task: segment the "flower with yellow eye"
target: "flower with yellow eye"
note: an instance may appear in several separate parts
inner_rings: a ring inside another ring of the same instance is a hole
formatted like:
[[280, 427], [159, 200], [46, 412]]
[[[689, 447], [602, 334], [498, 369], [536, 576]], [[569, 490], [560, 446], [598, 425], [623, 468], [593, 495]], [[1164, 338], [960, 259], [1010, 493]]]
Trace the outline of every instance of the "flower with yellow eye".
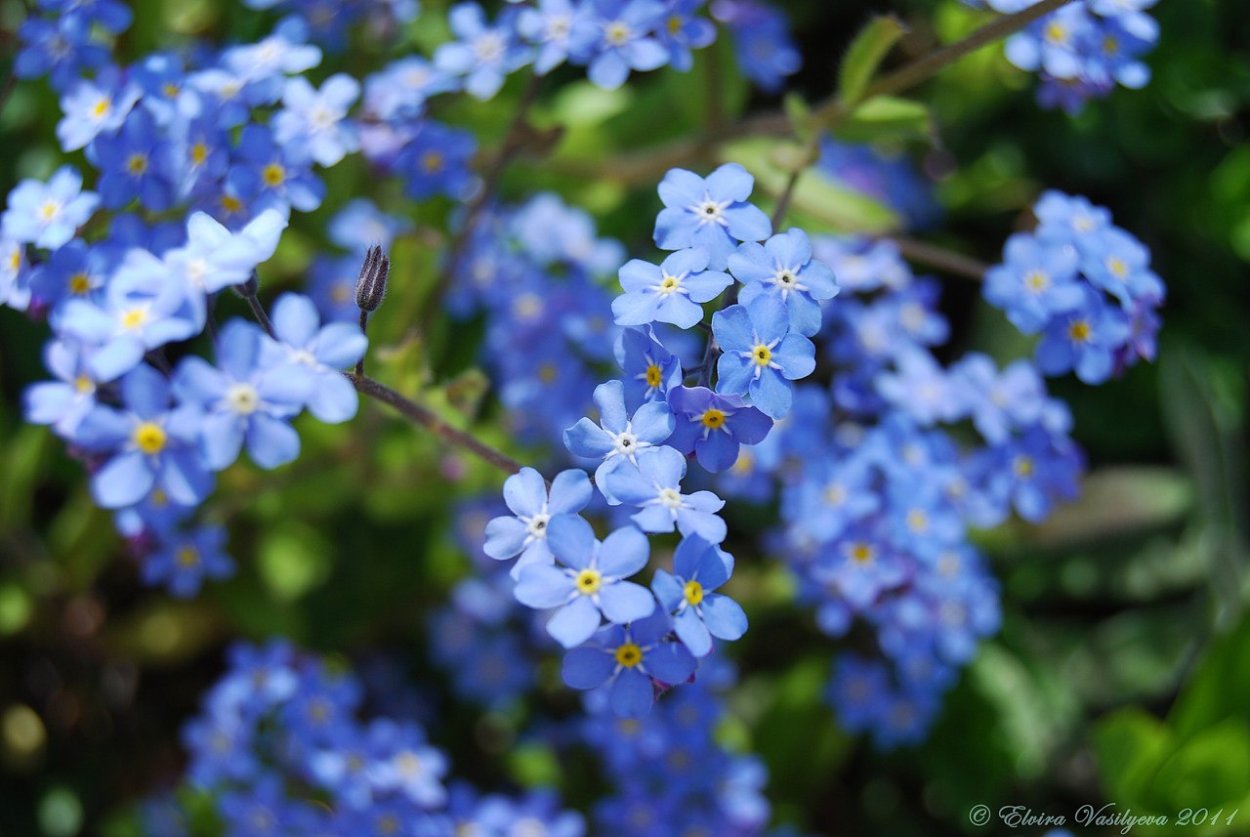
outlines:
[[170, 384], [164, 375], [147, 365], [139, 365], [120, 380], [123, 410], [98, 405], [86, 415], [73, 431], [72, 442], [89, 452], [108, 455], [108, 459], [91, 477], [92, 496], [101, 507], [115, 509], [133, 506], [158, 491], [175, 503], [194, 506], [204, 499], [212, 489], [212, 477], [201, 462], [197, 446], [203, 415], [197, 407], [185, 403], [175, 404]]
[[671, 389], [679, 385], [682, 379], [682, 365], [679, 358], [668, 350], [658, 339], [649, 325], [641, 328], [627, 328], [623, 330], [616, 348], [616, 357], [623, 371], [623, 385], [627, 406], [634, 407], [647, 401], [662, 400]]
[[773, 419], [781, 419], [789, 412], [793, 398], [793, 381], [810, 375], [815, 370], [815, 347], [808, 338], [790, 331], [789, 317], [785, 305], [776, 297], [766, 295], [755, 298], [749, 305], [735, 305], [714, 314], [712, 325], [713, 333], [722, 353], [717, 364], [717, 392], [724, 395], [749, 395], [753, 405]]
[[164, 585], [174, 597], [189, 598], [197, 593], [205, 579], [223, 579], [234, 574], [235, 564], [225, 552], [226, 532], [221, 526], [204, 526], [184, 534], [175, 535], [143, 560], [142, 573], [144, 582], [150, 585]]
[[678, 546], [674, 554], [674, 574], [657, 569], [651, 587], [665, 610], [672, 616], [678, 636], [695, 657], [705, 657], [712, 649], [712, 637], [728, 641], [739, 639], [747, 630], [747, 618], [739, 605], [727, 596], [714, 592], [728, 580], [732, 572], [733, 558], [699, 536], [687, 536]]
[[773, 426], [773, 420], [759, 410], [748, 405], [740, 397], [719, 395], [704, 387], [679, 387], [669, 391], [668, 402], [675, 419], [675, 429], [667, 444], [685, 455], [695, 455], [700, 465], [710, 472], [721, 472], [731, 467], [737, 461], [741, 444], [754, 445], [764, 440]]
[[632, 525], [619, 529], [600, 542], [587, 522], [579, 516], [567, 514], [554, 517], [547, 528], [547, 542], [557, 564], [531, 564], [521, 571], [514, 594], [523, 605], [538, 609], [556, 609], [547, 625], [547, 632], [566, 648], [572, 648], [588, 640], [600, 626], [601, 616], [616, 624], [624, 624], [650, 615], [655, 607], [654, 598], [647, 589], [626, 579], [645, 567], [649, 554], [649, 544], [646, 537]]
[[803, 230], [794, 229], [774, 236], [762, 245], [754, 242], [743, 243], [728, 259], [729, 269], [738, 280], [744, 283], [738, 301], [747, 306], [756, 298], [763, 295], [776, 296], [786, 307], [792, 332], [806, 336], [815, 335], [820, 329], [822, 317], [821, 303], [836, 296], [839, 289], [831, 269], [822, 262], [813, 259], [811, 242]]
[[601, 630], [592, 641], [566, 653], [562, 668], [563, 681], [572, 688], [587, 690], [606, 686], [613, 713], [619, 717], [635, 718], [647, 714], [653, 705], [655, 690], [653, 683], [671, 686], [686, 682], [696, 670], [696, 661], [686, 647], [668, 638], [672, 627], [666, 613], [657, 609], [653, 615], [625, 626], [611, 626]]

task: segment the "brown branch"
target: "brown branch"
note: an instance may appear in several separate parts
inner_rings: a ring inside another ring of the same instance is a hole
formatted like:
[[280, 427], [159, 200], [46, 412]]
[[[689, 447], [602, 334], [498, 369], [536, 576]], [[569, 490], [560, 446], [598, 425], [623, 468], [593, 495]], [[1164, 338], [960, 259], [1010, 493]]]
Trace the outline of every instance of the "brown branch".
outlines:
[[982, 282], [990, 266], [970, 257], [929, 243], [907, 238], [889, 238], [897, 247], [901, 255], [909, 261], [935, 268], [949, 274]]
[[453, 427], [431, 410], [373, 379], [353, 372], [344, 372], [357, 391], [392, 407], [410, 421], [432, 432], [447, 443], [471, 453], [483, 461], [510, 474], [518, 472], [522, 467], [521, 463], [480, 440], [469, 432]]

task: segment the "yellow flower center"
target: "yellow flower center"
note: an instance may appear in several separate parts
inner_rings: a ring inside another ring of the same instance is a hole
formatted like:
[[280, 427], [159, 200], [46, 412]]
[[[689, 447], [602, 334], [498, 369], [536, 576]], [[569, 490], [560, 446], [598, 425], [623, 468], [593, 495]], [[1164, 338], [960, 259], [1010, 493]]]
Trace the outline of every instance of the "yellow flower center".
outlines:
[[602, 576], [599, 571], [592, 569], [583, 569], [578, 574], [575, 581], [575, 586], [578, 593], [588, 596], [593, 595], [599, 591], [602, 585]]
[[875, 552], [871, 545], [861, 542], [852, 545], [848, 552], [851, 559], [858, 564], [866, 564], [871, 562], [875, 556]]
[[427, 174], [434, 174], [443, 170], [445, 165], [444, 158], [440, 152], [432, 150], [426, 152], [422, 157], [421, 163], [424, 170]]
[[1112, 36], [1106, 36], [1103, 41], [1103, 50], [1106, 55], [1116, 55], [1119, 51], [1119, 44], [1117, 39]]
[[538, 370], [538, 376], [541, 381], [546, 384], [551, 384], [557, 379], [557, 369], [554, 364], [548, 363], [543, 363]]
[[148, 169], [148, 159], [146, 155], [139, 153], [134, 153], [128, 159], [126, 165], [127, 170], [133, 175], [143, 175]]
[[158, 454], [164, 449], [167, 439], [167, 434], [161, 426], [152, 422], [145, 422], [138, 425], [132, 434], [132, 438], [136, 446], [144, 453], [150, 455]]
[[206, 161], [208, 154], [208, 149], [205, 143], [201, 142], [196, 142], [190, 150], [190, 157], [193, 164], [197, 166], [201, 165]]
[[1050, 283], [1049, 275], [1039, 270], [1034, 270], [1027, 274], [1024, 281], [1027, 289], [1035, 293], [1040, 293], [1048, 288]]
[[1084, 320], [1078, 320], [1073, 322], [1069, 325], [1068, 332], [1070, 338], [1073, 342], [1080, 343], [1084, 343], [1089, 341], [1092, 335], [1092, 329], [1089, 323]]
[[93, 381], [86, 375], [79, 375], [75, 380], [74, 385], [75, 391], [81, 394], [88, 394], [94, 391], [95, 387]]
[[229, 195], [223, 195], [220, 201], [221, 207], [228, 213], [234, 214], [243, 210], [243, 202], [236, 197]]
[[1032, 476], [1035, 469], [1035, 465], [1032, 458], [1024, 455], [1020, 455], [1015, 458], [1013, 462], [1013, 471], [1017, 477], [1024, 478], [1028, 478]]
[[686, 602], [691, 606], [698, 606], [704, 600], [704, 591], [702, 586], [697, 580], [691, 580], [686, 583], [684, 587], [684, 597]]
[[751, 474], [754, 469], [754, 459], [752, 455], [744, 449], [740, 449], [739, 455], [732, 468], [732, 472], [738, 475], [743, 476]]
[[609, 43], [615, 46], [620, 46], [629, 41], [631, 31], [628, 25], [621, 21], [617, 21], [608, 25], [606, 29], [606, 37]]
[[91, 111], [92, 116], [97, 119], [102, 119], [108, 115], [111, 109], [111, 104], [110, 100], [106, 98], [102, 98], [96, 102]]
[[650, 388], [658, 388], [662, 381], [662, 372], [659, 366], [655, 364], [651, 364], [646, 368], [645, 378], [646, 382]]
[[1113, 256], [1107, 259], [1107, 266], [1110, 273], [1118, 279], [1123, 280], [1128, 276], [1129, 270], [1127, 264], [1120, 258]]
[[766, 367], [771, 363], [772, 353], [771, 349], [766, 344], [759, 344], [752, 350], [752, 358], [755, 364], [761, 367]]
[[69, 289], [72, 294], [77, 295], [85, 295], [91, 290], [91, 284], [88, 275], [82, 272], [79, 272], [72, 275], [69, 280]]
[[179, 549], [176, 554], [176, 561], [182, 567], [187, 568], [191, 568], [199, 564], [200, 556], [198, 551], [195, 547], [187, 545]]
[[162, 89], [164, 94], [169, 98], [173, 98], [177, 96], [180, 91], [179, 86], [171, 82], [167, 82]]
[[143, 308], [132, 308], [121, 315], [121, 324], [124, 329], [129, 330], [135, 330], [141, 327], [147, 321], [147, 311]]
[[62, 206], [57, 202], [53, 200], [47, 200], [41, 206], [39, 212], [40, 216], [43, 221], [50, 221], [56, 218], [59, 214]]
[[917, 509], [911, 509], [907, 516], [907, 526], [914, 532], [919, 534], [923, 533], [927, 530], [929, 523], [928, 517], [923, 510]]
[[1045, 34], [1047, 40], [1055, 44], [1063, 44], [1068, 40], [1069, 34], [1068, 29], [1061, 23], [1057, 22], [1053, 22], [1046, 27]]
[[277, 162], [266, 165], [262, 171], [262, 178], [265, 184], [270, 187], [276, 187], [281, 185], [285, 182], [286, 174], [284, 167]]
[[680, 290], [680, 278], [671, 275], [665, 274], [659, 286], [659, 293], [663, 295], [670, 295]]
[[626, 642], [616, 649], [615, 656], [617, 663], [624, 668], [632, 668], [637, 666], [642, 662], [643, 654], [642, 649], [636, 644], [632, 642]]
[[683, 25], [681, 17], [677, 15], [672, 15], [667, 22], [667, 27], [668, 33], [672, 36], [678, 35], [681, 31]]
[[705, 411], [700, 420], [706, 428], [714, 430], [721, 428], [725, 422], [726, 416], [724, 412], [715, 408], [710, 408]]

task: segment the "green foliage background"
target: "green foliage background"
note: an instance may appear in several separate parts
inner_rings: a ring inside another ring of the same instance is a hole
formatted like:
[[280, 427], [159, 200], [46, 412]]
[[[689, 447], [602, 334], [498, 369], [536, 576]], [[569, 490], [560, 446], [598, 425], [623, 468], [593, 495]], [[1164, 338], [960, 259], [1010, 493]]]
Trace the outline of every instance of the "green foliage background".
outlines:
[[[821, 698], [833, 647], [789, 603], [788, 581], [764, 555], [742, 559], [734, 592], [749, 608], [754, 628], [736, 650], [745, 672], [722, 737], [767, 759], [777, 819], [818, 833], [912, 835], [997, 833], [968, 824], [971, 806], [1017, 804], [1070, 817], [1083, 804], [1175, 816], [1185, 808], [1240, 811], [1229, 826], [1185, 829], [1192, 835], [1250, 834], [1250, 622], [1246, 615], [1246, 457], [1250, 227], [1250, 8], [1231, 0], [1160, 0], [1161, 44], [1150, 58], [1155, 80], [1142, 92], [1120, 91], [1074, 118], [1035, 107], [1030, 77], [1010, 68], [995, 47], [969, 57], [911, 96], [930, 109], [883, 112], [877, 125], [853, 126], [915, 155], [933, 175], [948, 218], [929, 240], [990, 263], [1043, 187], [1086, 194], [1147, 243], [1169, 288], [1159, 362], [1098, 389], [1059, 381], [1091, 463], [1084, 498], [1041, 527], [1007, 526], [983, 538], [1003, 588], [1005, 627], [964, 674], [928, 744], [885, 756], [840, 733]], [[376, 649], [396, 655], [414, 678], [444, 697], [445, 723], [434, 738], [450, 751], [457, 774], [486, 785], [557, 783], [572, 804], [584, 804], [600, 785], [586, 764], [559, 763], [542, 745], [513, 746], [532, 707], [487, 714], [453, 702], [425, 657], [425, 618], [467, 568], [445, 529], [451, 498], [497, 488], [501, 479], [369, 404], [346, 428], [302, 422], [305, 455], [274, 474], [238, 466], [223, 475], [209, 515], [229, 522], [239, 576], [184, 604], [143, 588], [106, 514], [91, 507], [80, 469], [45, 430], [20, 423], [19, 393], [39, 377], [44, 327], [0, 311], [0, 834], [131, 833], [130, 806], [152, 788], [175, 781], [182, 762], [176, 733], [222, 667], [222, 650], [230, 638], [281, 635], [346, 660]], [[663, 150], [750, 113], [777, 111], [783, 103], [749, 92], [724, 48], [701, 55], [693, 74], [658, 73], [624, 92], [606, 93], [566, 77], [546, 87], [528, 149], [502, 183], [509, 198], [549, 188], [597, 214], [603, 230], [646, 255]], [[395, 248], [395, 286], [373, 329], [375, 374], [514, 452], [475, 360], [475, 333], [442, 327], [422, 342], [410, 333], [431, 283], [448, 204], [404, 205], [393, 185], [372, 183], [357, 160], [329, 171], [327, 207], [300, 221], [263, 277], [267, 295], [298, 286], [332, 208], [359, 194], [410, 213], [422, 231]], [[952, 0], [795, 0], [787, 3], [806, 57], [796, 90], [810, 104], [831, 95], [845, 48], [873, 13], [897, 13], [909, 28], [885, 66], [971, 31], [986, 17]], [[263, 16], [211, 0], [139, 0], [134, 28], [121, 42], [128, 59], [193, 34], [248, 40], [263, 34]], [[0, 189], [55, 167], [56, 100], [42, 84], [24, 84], [0, 114]], [[977, 346], [1003, 359], [1025, 354], [1029, 346], [978, 299], [975, 285], [951, 277], [945, 308], [956, 327], [950, 357]], [[816, 228], [881, 229], [890, 213], [834, 185], [811, 181], [796, 201], [796, 216]], [[520, 90], [514, 82], [492, 103], [453, 102], [442, 115], [487, 137], [500, 137]], [[700, 149], [686, 164], [707, 167], [724, 154], [751, 161], [765, 189], [778, 190], [772, 144]], [[447, 37], [433, 0], [404, 42], [426, 50]], [[576, 709], [550, 666], [539, 699], [562, 712]], [[383, 57], [364, 42], [344, 66], [361, 73]], [[7, 34], [21, 18], [20, 3], [0, 10]], [[734, 524], [747, 532], [758, 523], [743, 515]]]

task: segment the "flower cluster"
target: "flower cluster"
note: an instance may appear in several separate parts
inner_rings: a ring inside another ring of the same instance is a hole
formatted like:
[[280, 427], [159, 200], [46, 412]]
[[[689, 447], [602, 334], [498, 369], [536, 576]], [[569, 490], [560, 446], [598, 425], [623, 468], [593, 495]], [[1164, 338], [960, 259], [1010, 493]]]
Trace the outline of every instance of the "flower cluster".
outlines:
[[[623, 292], [611, 305], [618, 325], [626, 326], [616, 356], [624, 376], [595, 388], [596, 418], [583, 417], [564, 432], [564, 444], [577, 463], [594, 468], [594, 485], [582, 469], [563, 470], [548, 484], [537, 470], [526, 468], [506, 481], [504, 495], [510, 514], [493, 519], [486, 528], [485, 553], [499, 560], [515, 559], [516, 597], [523, 605], [552, 612], [546, 631], [565, 648], [564, 680], [576, 689], [604, 689], [615, 713], [633, 718], [650, 711], [656, 690], [688, 681], [717, 638], [728, 642], [744, 635], [748, 620], [737, 602], [717, 591], [732, 575], [733, 558], [719, 546], [727, 536], [722, 499], [707, 490], [683, 491], [690, 456], [708, 473], [726, 470], [737, 460], [741, 445], [762, 443], [776, 420], [789, 414], [794, 380], [810, 375], [816, 364], [810, 336], [821, 328], [820, 303], [838, 292], [831, 271], [812, 257], [810, 241], [800, 229], [773, 236], [769, 218], [750, 201], [753, 177], [733, 163], [704, 178], [685, 170], [671, 170], [658, 190], [665, 206], [656, 221], [655, 244], [673, 253], [657, 265], [634, 259], [619, 270]], [[689, 330], [704, 320], [704, 307], [733, 286], [740, 302], [714, 311], [704, 361], [688, 387], [681, 363], [651, 328], [658, 322]], [[648, 537], [677, 531], [682, 538], [673, 555], [672, 572], [657, 569], [650, 590], [631, 580], [650, 560]], [[597, 495], [616, 519], [630, 519], [601, 540], [582, 514]]]
[[450, 835], [467, 833], [500, 834], [521, 821], [542, 832], [577, 837], [585, 832], [581, 816], [561, 810], [554, 794], [537, 790], [515, 798], [496, 795], [481, 796], [464, 782], [449, 783], [447, 756], [429, 742], [422, 724], [413, 718], [378, 716], [360, 720], [366, 685], [352, 672], [278, 642], [263, 646], [237, 645], [230, 650], [228, 672], [206, 693], [201, 714], [186, 725], [183, 738], [191, 757], [187, 772], [191, 786], [213, 791], [217, 813], [231, 834], [397, 834]]
[[1042, 335], [1036, 351], [1037, 366], [1048, 376], [1074, 371], [1084, 383], [1099, 384], [1143, 359], [1153, 361], [1160, 322], [1157, 311], [1165, 299], [1165, 284], [1150, 268], [1150, 252], [1136, 237], [1112, 224], [1110, 212], [1082, 198], [1051, 191], [1043, 195], [1033, 209], [1039, 223], [1034, 232], [1012, 235], [1004, 249], [1004, 261], [987, 273], [984, 291], [985, 299], [1002, 310], [1021, 332]]
[[[1006, 53], [1012, 64], [1024, 70], [1040, 73], [1042, 84], [1037, 97], [1044, 106], [1062, 108], [1070, 113], [1077, 113], [1089, 99], [1107, 96], [1118, 85], [1137, 90], [1149, 83], [1151, 72], [1141, 59], [1158, 42], [1159, 26], [1147, 12], [1158, 0], [1088, 0], [1063, 6], [1007, 40]], [[1003, 13], [1012, 13], [1031, 6], [1037, 0], [964, 0], [972, 5], [989, 7]]]

